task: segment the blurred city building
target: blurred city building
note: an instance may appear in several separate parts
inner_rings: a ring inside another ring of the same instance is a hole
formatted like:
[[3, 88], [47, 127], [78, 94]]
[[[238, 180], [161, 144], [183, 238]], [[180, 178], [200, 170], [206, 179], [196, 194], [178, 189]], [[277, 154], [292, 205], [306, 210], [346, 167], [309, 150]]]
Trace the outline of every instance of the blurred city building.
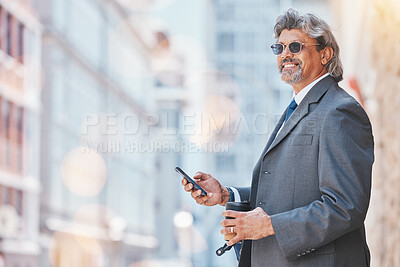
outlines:
[[[156, 104], [156, 112], [158, 116], [157, 131], [154, 137], [154, 142], [163, 144], [163, 149], [156, 151], [156, 175], [158, 192], [155, 196], [156, 222], [156, 235], [159, 240], [160, 244], [155, 255], [155, 260], [166, 267], [173, 266], [190, 266], [190, 254], [181, 253], [179, 238], [192, 224], [180, 226], [182, 218], [176, 217], [179, 212], [183, 212], [181, 209], [180, 193], [182, 189], [179, 185], [180, 176], [174, 170], [175, 166], [179, 166], [181, 162], [181, 152], [179, 147], [182, 141], [182, 137], [179, 130], [180, 124], [180, 115], [187, 96], [187, 91], [184, 87], [186, 61], [184, 57], [180, 52], [176, 50], [176, 44], [170, 37], [167, 29], [163, 28], [156, 24], [153, 26], [157, 32], [157, 46], [154, 52], [155, 56], [153, 62], [155, 78], [155, 92], [154, 96]], [[187, 216], [192, 216], [187, 212]]]
[[150, 257], [159, 245], [155, 230], [155, 160], [155, 153], [147, 153], [152, 140], [151, 131], [153, 123], [151, 114], [155, 111], [153, 92], [154, 84], [151, 62], [153, 50], [157, 43], [155, 33], [147, 30], [145, 21], [115, 0], [40, 0], [35, 3], [43, 25], [42, 46], [42, 66], [43, 76], [41, 140], [41, 160], [40, 171], [42, 186], [40, 208], [41, 214], [40, 223], [42, 255], [38, 266], [126, 266]]
[[[370, 116], [374, 129], [376, 152], [371, 205], [367, 219], [367, 234], [372, 255], [372, 266], [400, 266], [398, 219], [400, 213], [398, 204], [400, 139], [397, 107], [400, 103], [396, 86], [400, 82], [399, 57], [400, 5], [397, 0], [338, 1], [302, 0], [247, 0], [183, 1], [77, 0], [0, 0], [0, 267], [101, 266], [131, 267], [158, 266], [204, 267], [235, 266], [236, 261], [233, 250], [218, 258], [214, 251], [225, 242], [220, 234], [223, 207], [206, 207], [197, 205], [179, 185], [180, 178], [173, 168], [180, 165], [190, 176], [199, 170], [210, 173], [226, 185], [249, 186], [253, 167], [280, 115], [290, 101], [292, 89], [281, 82], [276, 66], [276, 60], [269, 47], [274, 42], [273, 27], [277, 16], [291, 7], [303, 12], [315, 13], [330, 23], [341, 48], [345, 74], [341, 85], [362, 103]], [[169, 11], [170, 26], [179, 25], [178, 35], [166, 26], [161, 27], [149, 16], [155, 8], [165, 7], [177, 3]], [[183, 12], [181, 17], [190, 16], [187, 21], [176, 21], [176, 12]]]
[[371, 266], [387, 267], [392, 266], [400, 266], [400, 230], [399, 226], [400, 206], [400, 197], [398, 191], [400, 187], [400, 127], [399, 112], [400, 98], [399, 94], [400, 72], [400, 50], [398, 45], [400, 40], [400, 2], [396, 0], [374, 0], [362, 1], [331, 1], [335, 19], [335, 27], [340, 31], [339, 39], [345, 71], [345, 80], [355, 91], [359, 91], [358, 97], [364, 105], [372, 123], [375, 142], [375, 161], [373, 169], [373, 183], [370, 207], [366, 220], [368, 244], [371, 250]]
[[0, 266], [24, 266], [31, 267], [35, 266], [40, 252], [38, 227], [39, 219], [39, 198], [40, 188], [38, 168], [39, 164], [39, 138], [41, 105], [40, 100], [40, 67], [39, 63], [41, 54], [41, 26], [28, 0], [9, 1], [1, 0], [0, 5], [0, 138]]

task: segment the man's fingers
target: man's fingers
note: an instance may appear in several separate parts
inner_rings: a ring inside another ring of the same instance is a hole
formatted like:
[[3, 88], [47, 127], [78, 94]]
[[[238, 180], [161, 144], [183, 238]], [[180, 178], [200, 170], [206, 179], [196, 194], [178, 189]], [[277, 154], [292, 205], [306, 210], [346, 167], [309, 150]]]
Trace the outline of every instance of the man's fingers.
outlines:
[[224, 227], [237, 225], [235, 223], [235, 219], [225, 219], [221, 222], [221, 226]]
[[197, 198], [197, 197], [201, 196], [202, 191], [200, 190], [193, 190], [191, 194], [191, 195], [193, 198]]
[[193, 177], [195, 179], [201, 179], [201, 177], [205, 174], [201, 172], [197, 172]]
[[225, 217], [231, 217], [235, 218], [239, 217], [243, 215], [243, 212], [241, 212], [230, 210], [226, 210], [228, 211], [225, 211], [221, 214]]
[[205, 180], [209, 178], [210, 176], [210, 175], [199, 171], [199, 172], [196, 173], [193, 177], [196, 181], [196, 182], [201, 180]]
[[200, 195], [197, 197], [195, 199], [198, 204], [203, 204], [209, 200], [210, 198], [211, 200], [212, 194], [210, 193], [205, 196], [201, 196], [201, 190], [197, 190], [196, 192], [200, 191]]
[[187, 179], [183, 178], [182, 181], [182, 185], [186, 185], [188, 183]]
[[228, 226], [224, 228], [219, 232], [223, 235], [230, 234], [232, 234], [232, 230], [231, 230], [233, 226]]
[[237, 235], [229, 241], [228, 242], [227, 244], [230, 246], [232, 246], [238, 242], [242, 240], [242, 238], [241, 238]]
[[193, 187], [193, 184], [189, 183], [187, 183], [184, 188], [186, 192], [187, 191], [188, 192], [192, 191]]

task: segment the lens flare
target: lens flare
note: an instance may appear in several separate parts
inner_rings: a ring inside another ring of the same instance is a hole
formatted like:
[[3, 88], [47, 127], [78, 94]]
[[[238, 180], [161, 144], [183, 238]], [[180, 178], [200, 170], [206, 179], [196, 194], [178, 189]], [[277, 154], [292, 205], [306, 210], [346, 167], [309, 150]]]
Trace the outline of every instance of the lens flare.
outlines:
[[130, 264], [128, 267], [163, 267], [166, 266], [161, 263], [153, 260], [143, 260], [145, 261], [141, 261]]
[[52, 266], [103, 266], [103, 252], [101, 246], [95, 239], [87, 237], [73, 235], [66, 232], [56, 232], [52, 237], [49, 244], [49, 256]]
[[85, 147], [79, 147], [74, 149], [65, 156], [62, 165], [62, 174], [63, 180], [67, 188], [72, 192], [78, 195], [87, 197], [96, 195], [103, 189], [106, 179], [106, 165], [102, 157], [97, 153]]

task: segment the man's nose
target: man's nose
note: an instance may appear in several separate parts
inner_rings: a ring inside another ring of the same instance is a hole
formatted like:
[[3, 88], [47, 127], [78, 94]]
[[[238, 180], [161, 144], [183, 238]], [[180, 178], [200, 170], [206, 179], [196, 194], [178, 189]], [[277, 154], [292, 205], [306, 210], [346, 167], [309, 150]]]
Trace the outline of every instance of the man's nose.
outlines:
[[293, 57], [293, 54], [290, 52], [289, 47], [289, 46], [285, 46], [281, 55], [282, 60], [283, 59], [285, 58], [289, 58]]

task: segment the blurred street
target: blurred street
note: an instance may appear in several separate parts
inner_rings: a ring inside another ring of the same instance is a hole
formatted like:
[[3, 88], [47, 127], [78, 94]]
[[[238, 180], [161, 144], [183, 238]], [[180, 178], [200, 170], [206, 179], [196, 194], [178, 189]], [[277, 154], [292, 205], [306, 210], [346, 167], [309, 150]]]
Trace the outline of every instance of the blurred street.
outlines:
[[213, 174], [222, 184], [241, 187], [250, 185], [253, 168], [280, 116], [291, 100], [292, 88], [281, 81], [270, 45], [274, 43], [273, 28], [277, 16], [289, 8], [318, 15], [330, 24], [339, 44], [344, 68], [344, 80], [339, 84], [359, 101], [371, 118], [375, 141], [375, 157], [372, 196], [366, 223], [373, 267], [400, 266], [400, 195], [400, 121], [399, 117], [400, 51], [400, 2], [396, 0], [250, 0], [244, 1], [224, 0], [0, 0], [0, 267], [217, 267], [238, 265], [233, 249], [219, 258], [214, 252], [225, 243], [220, 233], [223, 207], [206, 207], [197, 205], [181, 185], [181, 178], [174, 170], [177, 165], [191, 176], [200, 171]]

